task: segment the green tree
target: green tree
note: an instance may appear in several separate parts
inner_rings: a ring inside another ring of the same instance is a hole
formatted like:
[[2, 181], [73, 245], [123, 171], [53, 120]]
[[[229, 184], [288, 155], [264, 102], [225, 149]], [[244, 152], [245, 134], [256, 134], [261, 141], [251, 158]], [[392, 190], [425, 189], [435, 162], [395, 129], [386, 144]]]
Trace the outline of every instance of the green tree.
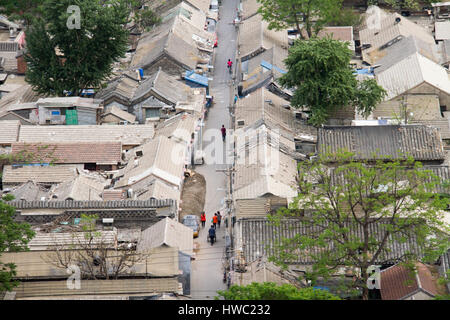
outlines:
[[28, 242], [32, 239], [35, 233], [31, 229], [30, 225], [26, 223], [18, 223], [14, 221], [15, 208], [5, 202], [13, 200], [14, 196], [8, 195], [10, 196], [4, 196], [0, 201], [0, 292], [6, 291], [10, 291], [19, 284], [14, 279], [16, 272], [16, 265], [12, 263], [5, 264], [1, 262], [1, 254], [5, 252], [19, 252], [28, 250], [27, 246]]
[[314, 125], [320, 125], [326, 122], [332, 112], [348, 106], [354, 106], [360, 114], [368, 115], [383, 98], [386, 91], [372, 79], [358, 82], [350, 66], [350, 61], [352, 54], [346, 43], [326, 37], [324, 38], [313, 38], [307, 41], [297, 41], [289, 50], [289, 54], [285, 62], [288, 72], [281, 77], [279, 81], [283, 86], [296, 89], [291, 100], [292, 106], [299, 108], [309, 108], [311, 115], [309, 122]]
[[[32, 85], [34, 90], [39, 93], [60, 96], [65, 95], [65, 89], [73, 95], [78, 95], [84, 88], [99, 88], [102, 82], [112, 74], [112, 64], [122, 57], [126, 51], [127, 47], [128, 32], [125, 27], [128, 20], [130, 10], [127, 2], [118, 0], [79, 0], [74, 3], [72, 0], [47, 0], [44, 4], [42, 18], [37, 19], [27, 31], [27, 54], [25, 58], [28, 64], [26, 76], [26, 81]], [[68, 11], [69, 5], [77, 4], [80, 10], [79, 19], [74, 11]], [[76, 25], [79, 20], [79, 29]]]
[[128, 0], [133, 11], [134, 16], [133, 20], [140, 31], [147, 31], [153, 27], [161, 23], [162, 19], [158, 14], [149, 8], [145, 4], [147, 0]]
[[329, 20], [328, 18], [327, 25], [330, 26], [352, 26], [355, 28], [359, 27], [362, 23], [363, 19], [363, 17], [359, 12], [355, 12], [354, 9], [350, 8], [343, 8], [339, 10], [338, 10], [331, 14]]
[[[385, 0], [385, 3], [393, 7], [393, 8], [398, 10], [403, 9], [420, 10], [421, 3], [426, 2], [428, 1], [408, 0]], [[429, 1], [430, 4], [433, 1]]]
[[308, 38], [316, 35], [327, 22], [330, 17], [334, 12], [338, 11], [341, 6], [342, 0], [257, 0], [262, 6], [257, 10], [269, 24], [268, 28], [278, 30], [294, 27], [301, 32], [299, 35], [301, 39], [305, 38], [301, 31], [305, 31], [308, 36]]
[[340, 298], [333, 294], [325, 290], [317, 289], [310, 287], [300, 289], [290, 284], [286, 284], [278, 285], [272, 282], [268, 282], [260, 283], [254, 282], [249, 285], [245, 286], [232, 285], [228, 290], [218, 291], [219, 297], [222, 297], [226, 300], [340, 300]]
[[0, 14], [6, 15], [9, 19], [14, 20], [23, 20], [25, 25], [29, 25], [34, 18], [42, 13], [42, 5], [45, 0], [2, 0], [0, 7]]
[[[425, 170], [420, 163], [409, 157], [396, 160], [381, 158], [373, 162], [355, 161], [355, 153], [343, 152], [319, 155], [318, 159], [306, 161], [299, 164], [299, 194], [288, 209], [281, 209], [270, 218], [276, 226], [285, 218], [300, 218], [305, 227], [315, 231], [299, 233], [290, 239], [281, 236], [271, 260], [285, 267], [289, 262], [298, 257], [299, 250], [313, 262], [312, 270], [306, 273], [306, 278], [314, 283], [318, 280], [325, 280], [335, 275], [338, 268], [353, 270], [354, 280], [347, 285], [348, 291], [361, 290], [364, 299], [368, 299], [368, 290], [369, 266], [389, 261], [392, 245], [401, 246], [413, 238], [419, 249], [406, 248], [403, 256], [397, 256], [399, 262], [412, 262], [416, 261], [433, 262], [448, 249], [449, 243], [448, 235], [450, 230], [444, 219], [449, 200], [434, 192], [442, 184], [441, 180], [429, 170]], [[333, 170], [327, 165], [333, 163]]]

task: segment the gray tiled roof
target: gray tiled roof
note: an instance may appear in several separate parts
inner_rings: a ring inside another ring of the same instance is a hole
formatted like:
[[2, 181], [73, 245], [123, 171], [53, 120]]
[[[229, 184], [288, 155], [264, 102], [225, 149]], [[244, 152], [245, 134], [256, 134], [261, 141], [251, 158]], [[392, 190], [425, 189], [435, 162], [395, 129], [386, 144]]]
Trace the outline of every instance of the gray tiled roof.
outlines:
[[444, 160], [445, 156], [442, 141], [437, 129], [420, 125], [409, 125], [405, 126], [391, 125], [385, 126], [334, 126], [319, 128], [318, 135], [318, 147], [319, 153], [323, 153], [328, 152], [335, 153], [342, 149], [345, 149], [356, 154], [355, 157], [360, 160], [374, 160], [373, 154], [375, 153], [379, 156], [389, 156], [393, 158], [398, 158], [403, 154], [410, 154], [414, 159], [419, 161], [428, 160]]
[[118, 99], [122, 104], [129, 105], [134, 105], [146, 99], [151, 95], [157, 95], [159, 99], [163, 99], [168, 104], [174, 105], [179, 101], [186, 101], [191, 90], [191, 88], [184, 83], [169, 75], [161, 70], [159, 70], [148, 76], [141, 82], [129, 78], [128, 76], [124, 75], [119, 78], [112, 81], [108, 86], [108, 87], [99, 92], [96, 97], [103, 99], [107, 105], [114, 98]]
[[376, 64], [381, 66], [375, 68], [375, 74], [381, 73], [402, 60], [415, 53], [419, 53], [423, 56], [437, 63], [439, 63], [441, 59], [437, 51], [437, 47], [434, 45], [423, 41], [413, 36], [411, 36], [402, 39], [388, 48], [379, 51], [380, 59], [376, 61]]
[[[238, 221], [242, 227], [242, 233], [241, 233], [244, 255], [247, 262], [253, 261], [261, 255], [270, 256], [275, 254], [274, 246], [280, 237], [287, 238], [291, 238], [298, 234], [307, 235], [311, 235], [320, 233], [324, 229], [319, 226], [310, 227], [304, 221], [297, 219], [285, 219], [281, 220], [279, 225], [273, 225], [267, 219], [261, 218], [249, 218]], [[420, 250], [417, 244], [412, 237], [408, 237], [405, 243], [401, 243], [394, 241], [390, 236], [387, 241], [387, 250], [380, 255], [380, 257], [376, 263], [381, 263], [391, 261], [396, 261], [409, 252], [420, 254]], [[294, 264], [311, 264], [315, 262], [304, 252], [300, 252], [295, 260], [288, 262]], [[350, 233], [358, 239], [363, 239], [363, 231], [359, 224], [354, 224], [350, 229]], [[370, 224], [370, 233], [375, 236], [381, 237], [383, 234], [382, 224]], [[319, 247], [316, 252], [312, 252], [312, 254], [318, 254]]]
[[176, 201], [169, 199], [162, 200], [156, 199], [143, 200], [145, 201], [140, 200], [96, 201], [12, 201], [8, 203], [18, 209], [36, 209], [41, 208], [64, 209], [104, 209], [127, 208], [153, 208], [172, 207]]

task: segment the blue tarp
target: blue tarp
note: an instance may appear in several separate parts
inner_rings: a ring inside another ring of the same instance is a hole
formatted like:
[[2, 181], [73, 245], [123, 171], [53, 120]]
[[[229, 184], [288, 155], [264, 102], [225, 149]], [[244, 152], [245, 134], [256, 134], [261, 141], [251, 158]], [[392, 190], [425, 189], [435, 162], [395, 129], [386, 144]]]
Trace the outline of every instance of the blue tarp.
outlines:
[[203, 86], [208, 87], [208, 78], [202, 75], [197, 74], [194, 70], [190, 70], [192, 71], [186, 71], [185, 78], [186, 80]]
[[369, 67], [371, 68], [360, 69], [356, 69], [354, 73], [355, 74], [368, 74], [373, 75], [374, 73], [373, 68]]
[[329, 291], [331, 290], [327, 287], [323, 286], [314, 286], [313, 289], [319, 289], [322, 290]]
[[268, 69], [271, 70], [272, 68], [283, 74], [284, 74], [287, 72], [281, 69], [276, 66], [274, 66], [266, 61], [262, 60], [261, 62], [261, 66], [263, 66], [263, 67]]

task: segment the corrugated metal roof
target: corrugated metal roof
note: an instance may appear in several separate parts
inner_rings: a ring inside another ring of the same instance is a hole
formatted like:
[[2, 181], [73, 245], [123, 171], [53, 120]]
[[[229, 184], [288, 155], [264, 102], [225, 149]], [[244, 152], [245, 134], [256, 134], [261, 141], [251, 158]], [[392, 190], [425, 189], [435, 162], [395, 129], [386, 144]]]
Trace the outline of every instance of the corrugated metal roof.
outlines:
[[442, 57], [436, 45], [425, 42], [410, 35], [409, 37], [403, 38], [397, 42], [386, 48], [372, 51], [370, 55], [373, 61], [377, 66], [374, 70], [376, 75], [388, 69], [397, 63], [416, 53], [435, 62], [435, 63], [440, 64]]
[[419, 161], [430, 160], [444, 160], [445, 156], [442, 141], [437, 129], [421, 125], [411, 125], [403, 126], [391, 125], [383, 126], [357, 126], [327, 127], [319, 128], [318, 141], [318, 149], [320, 153], [324, 154], [328, 152], [336, 153], [343, 149], [355, 153], [356, 159], [365, 160], [370, 160], [374, 159], [374, 152], [379, 156], [389, 156], [397, 159], [403, 155], [410, 154], [414, 159]]
[[167, 246], [174, 247], [183, 252], [190, 255], [193, 253], [193, 230], [190, 228], [170, 218], [165, 218], [148, 228], [142, 232], [140, 241], [138, 242], [137, 249], [138, 252], [142, 252], [156, 247]]
[[151, 198], [160, 199], [173, 199], [178, 202], [181, 197], [181, 191], [175, 187], [168, 184], [156, 178], [150, 182], [149, 185], [145, 186], [142, 190], [134, 190], [138, 200], [147, 200]]
[[294, 142], [294, 138], [307, 132], [304, 128], [295, 118], [293, 111], [285, 108], [290, 106], [289, 102], [276, 95], [265, 88], [260, 88], [237, 101], [235, 110], [236, 128], [237, 129], [250, 126], [260, 120], [262, 120], [267, 126], [273, 130], [279, 130], [280, 134]]
[[[376, 28], [372, 26], [361, 29], [359, 33], [361, 45], [370, 44], [372, 47], [362, 50], [363, 60], [371, 64], [375, 63], [371, 58], [370, 53], [378, 49], [392, 40], [400, 36], [405, 37], [413, 36], [428, 44], [435, 44], [435, 40], [430, 31], [400, 15], [396, 13], [390, 14], [381, 10], [381, 17], [380, 28]], [[396, 23], [396, 18], [400, 18], [400, 22]]]
[[375, 69], [376, 78], [379, 85], [381, 85], [387, 92], [386, 100], [390, 100], [423, 83], [427, 83], [443, 93], [450, 94], [450, 83], [448, 74], [445, 68], [430, 60], [418, 53], [415, 53], [401, 60], [384, 71], [379, 72]]
[[102, 200], [101, 195], [105, 187], [106, 181], [101, 182], [97, 180], [84, 175], [78, 175], [74, 180], [65, 182], [58, 185], [49, 192], [51, 199], [66, 200], [74, 200], [78, 201], [85, 200]]
[[74, 97], [51, 97], [47, 98], [40, 98], [36, 103], [37, 106], [50, 107], [71, 107], [75, 106], [78, 107], [91, 108], [96, 109], [101, 108], [100, 101], [92, 98]]
[[115, 141], [120, 142], [124, 145], [139, 145], [153, 138], [154, 134], [154, 129], [153, 125], [78, 125], [74, 126], [58, 125], [53, 126], [22, 126], [19, 135], [19, 141], [28, 143], [39, 142], [49, 143], [60, 142], [106, 142]]
[[112, 249], [116, 247], [117, 235], [117, 229], [111, 231], [99, 230], [100, 235], [91, 239], [86, 237], [86, 233], [82, 232], [67, 232], [51, 233], [37, 232], [30, 242], [27, 245], [30, 251], [38, 251], [53, 250], [56, 246], [60, 248], [73, 249], [73, 245], [78, 248], [89, 243], [93, 246], [97, 245], [107, 246]]
[[190, 145], [192, 139], [192, 135], [195, 131], [197, 124], [197, 117], [193, 115], [187, 114], [180, 114], [166, 120], [160, 124], [156, 131], [158, 136], [164, 136], [171, 139], [175, 139], [177, 141], [183, 142]]
[[297, 171], [297, 162], [291, 157], [283, 153], [279, 150], [264, 142], [248, 146], [237, 151], [237, 158], [235, 167], [234, 182], [234, 199], [254, 199], [265, 195], [270, 194], [283, 198], [291, 199], [297, 195], [297, 185], [296, 181]]
[[138, 159], [129, 161], [123, 171], [125, 175], [116, 183], [115, 187], [122, 187], [135, 184], [137, 182], [151, 175], [153, 175], [167, 182], [179, 187], [181, 186], [184, 170], [185, 155], [187, 146], [177, 142], [164, 136], [158, 136], [157, 138], [150, 142], [142, 146], [143, 156]]
[[3, 120], [1, 121], [0, 122], [0, 145], [3, 144], [10, 144], [16, 142], [17, 142], [19, 131], [20, 125], [20, 121], [16, 120]]
[[242, 0], [243, 16], [243, 20], [250, 18], [256, 14], [257, 14], [257, 11], [261, 5], [257, 0], [244, 0], [243, 2]]
[[[274, 225], [266, 219], [256, 218], [238, 220], [242, 227], [242, 232], [240, 235], [243, 247], [243, 251], [246, 261], [253, 261], [260, 256], [270, 256], [276, 254], [274, 250], [274, 244], [282, 238], [292, 238], [298, 235], [317, 235], [321, 233], [323, 228], [317, 225], [311, 226], [298, 219], [282, 219], [278, 225]], [[387, 241], [386, 250], [382, 252], [379, 258], [376, 262], [378, 264], [389, 261], [395, 261], [409, 252], [420, 253], [418, 246], [412, 237], [407, 238], [406, 243], [400, 243], [389, 236]], [[293, 261], [285, 261], [294, 264], [304, 264], [306, 265], [314, 263], [307, 251], [300, 251]], [[370, 224], [369, 229], [370, 234], [379, 239], [384, 235], [383, 230], [383, 223], [378, 224]], [[363, 239], [363, 231], [361, 225], [356, 223], [348, 226], [350, 230], [349, 234], [353, 235], [359, 239]], [[318, 254], [321, 249], [317, 248], [310, 253], [312, 254]]]
[[268, 29], [268, 23], [262, 20], [261, 15], [257, 14], [243, 21], [240, 27], [240, 37], [239, 41], [240, 49], [240, 57], [245, 59], [245, 58], [256, 54], [261, 51], [267, 50], [273, 47], [278, 46], [287, 50], [289, 46], [288, 43], [288, 35], [286, 30], [281, 31], [271, 30]]
[[191, 4], [200, 10], [204, 13], [206, 14], [209, 12], [210, 0], [187, 0], [187, 2]]
[[68, 165], [46, 166], [30, 166], [14, 167], [10, 165], [6, 165], [3, 170], [3, 183], [8, 184], [16, 184], [23, 183], [28, 181], [32, 181], [36, 183], [58, 183], [71, 180], [78, 174], [76, 165]]

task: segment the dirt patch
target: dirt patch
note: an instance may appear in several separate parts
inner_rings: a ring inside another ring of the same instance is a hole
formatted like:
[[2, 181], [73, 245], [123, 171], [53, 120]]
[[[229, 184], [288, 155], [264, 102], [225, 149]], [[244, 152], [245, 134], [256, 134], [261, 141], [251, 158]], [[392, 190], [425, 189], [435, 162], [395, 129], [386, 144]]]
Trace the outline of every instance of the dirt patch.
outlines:
[[192, 214], [200, 216], [204, 209], [206, 192], [206, 181], [204, 177], [200, 174], [194, 171], [190, 171], [190, 176], [185, 178], [182, 192], [181, 197], [182, 201], [180, 207], [181, 208], [179, 217], [180, 222], [185, 215]]

